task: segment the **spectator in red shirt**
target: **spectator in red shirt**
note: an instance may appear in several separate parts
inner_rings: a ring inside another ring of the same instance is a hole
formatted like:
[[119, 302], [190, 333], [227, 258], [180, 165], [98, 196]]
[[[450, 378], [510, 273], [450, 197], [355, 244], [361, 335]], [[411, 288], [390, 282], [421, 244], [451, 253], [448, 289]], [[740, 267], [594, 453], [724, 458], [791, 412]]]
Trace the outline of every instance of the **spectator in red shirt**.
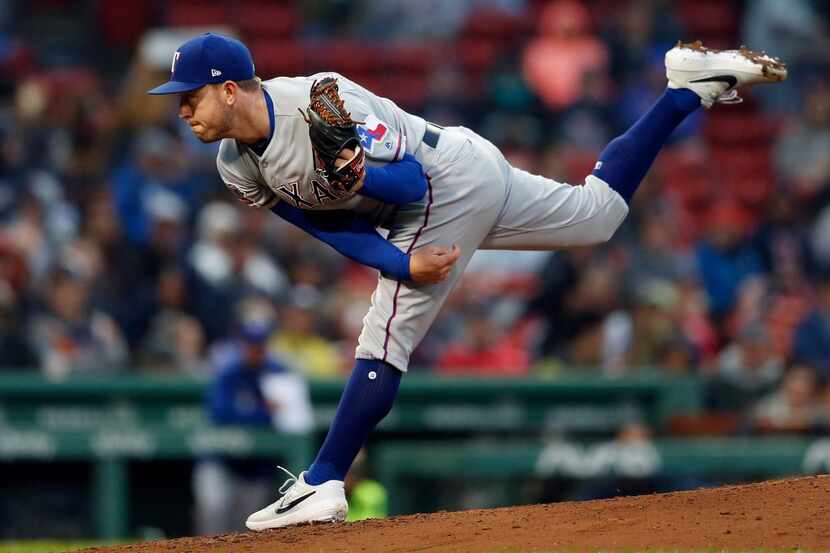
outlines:
[[547, 5], [542, 11], [539, 22], [539, 35], [529, 43], [524, 53], [523, 70], [526, 81], [551, 109], [558, 110], [569, 107], [580, 99], [587, 76], [606, 76], [608, 63], [608, 52], [606, 47], [593, 33], [590, 13], [583, 3], [575, 0], [558, 0]]
[[507, 332], [492, 320], [492, 311], [481, 305], [475, 305], [465, 311], [465, 326], [461, 340], [451, 343], [439, 357], [436, 372], [445, 375], [462, 375], [519, 376], [527, 374], [530, 366], [530, 356], [521, 341], [521, 336], [514, 336]]

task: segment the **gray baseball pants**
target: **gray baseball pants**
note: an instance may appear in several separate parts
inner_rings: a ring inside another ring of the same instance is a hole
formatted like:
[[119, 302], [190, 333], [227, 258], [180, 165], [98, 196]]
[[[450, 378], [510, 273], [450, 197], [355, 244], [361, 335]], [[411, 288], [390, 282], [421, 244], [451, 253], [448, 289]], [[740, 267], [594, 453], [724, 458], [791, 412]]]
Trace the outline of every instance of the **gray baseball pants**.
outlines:
[[621, 196], [596, 176], [588, 175], [583, 186], [573, 186], [532, 174], [512, 166], [492, 143], [465, 127], [451, 127], [440, 130], [431, 126], [438, 135], [437, 141], [421, 142], [414, 155], [422, 164], [428, 178], [428, 190], [421, 201], [401, 206], [388, 223], [390, 242], [409, 253], [428, 245], [459, 246], [461, 255], [449, 277], [439, 284], [422, 285], [394, 280], [381, 275], [371, 300], [371, 306], [364, 319], [355, 357], [382, 360], [405, 372], [412, 352], [427, 332], [444, 302], [477, 249], [508, 250], [551, 250], [571, 246], [584, 246], [608, 241], [628, 213], [628, 206]]

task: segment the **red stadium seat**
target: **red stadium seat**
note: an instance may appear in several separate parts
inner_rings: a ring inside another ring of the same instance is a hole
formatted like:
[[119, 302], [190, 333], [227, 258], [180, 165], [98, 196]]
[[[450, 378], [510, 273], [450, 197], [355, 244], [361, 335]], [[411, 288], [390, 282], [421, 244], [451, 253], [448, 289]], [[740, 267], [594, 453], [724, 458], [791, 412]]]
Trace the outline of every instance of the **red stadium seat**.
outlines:
[[375, 72], [368, 72], [364, 73], [351, 73], [347, 75], [349, 79], [369, 90], [374, 92], [383, 96], [380, 92], [384, 86], [384, 77], [381, 73]]
[[590, 174], [596, 164], [598, 152], [590, 150], [574, 150], [569, 151], [566, 156], [566, 169], [568, 182], [574, 184], [578, 184], [583, 182], [586, 176]]
[[483, 39], [466, 39], [456, 45], [455, 57], [466, 71], [473, 73], [480, 73], [492, 66], [497, 60], [500, 53], [500, 49], [497, 43], [491, 40]]
[[246, 2], [234, 8], [234, 23], [246, 39], [287, 37], [294, 34], [301, 28], [302, 20], [293, 5], [284, 5], [262, 2]]
[[716, 189], [709, 178], [701, 175], [689, 175], [681, 177], [676, 177], [665, 184], [670, 184], [667, 189], [667, 193], [683, 206], [691, 211], [697, 211], [708, 206], [715, 196]]
[[466, 22], [460, 34], [464, 39], [485, 39], [498, 41], [502, 43], [507, 43], [526, 36], [532, 31], [535, 21], [528, 12], [518, 16], [500, 9], [484, 9], [479, 11], [474, 10]]
[[254, 58], [258, 75], [266, 79], [276, 76], [285, 75], [289, 76], [294, 75], [304, 74], [310, 66], [307, 59], [306, 53], [301, 43], [297, 41], [285, 40], [256, 39], [249, 42], [249, 47]]
[[715, 192], [715, 188], [705, 158], [696, 151], [689, 151], [674, 148], [663, 151], [657, 159], [656, 166], [653, 170], [660, 179], [665, 193], [676, 200], [683, 206], [691, 210], [706, 206], [711, 200]]
[[733, 2], [721, 0], [682, 0], [677, 8], [677, 13], [686, 30], [688, 37], [704, 40], [707, 46], [716, 47], [723, 47], [734, 39], [738, 25], [738, 10]]
[[108, 44], [112, 46], [127, 47], [134, 46], [145, 30], [149, 27], [153, 20], [154, 5], [143, 0], [122, 0], [118, 2], [98, 2], [97, 11], [99, 29]]
[[389, 45], [380, 52], [381, 60], [384, 70], [394, 71], [405, 70], [411, 73], [427, 73], [433, 68], [440, 53], [434, 48], [417, 43], [394, 43]]
[[227, 25], [229, 21], [230, 10], [228, 5], [221, 3], [211, 3], [187, 1], [168, 2], [165, 6], [165, 20], [167, 25], [177, 27], [207, 26], [216, 25]]
[[727, 177], [722, 184], [742, 203], [750, 207], [758, 208], [763, 206], [770, 198], [774, 190], [772, 176], [768, 173], [761, 173], [754, 175]]
[[418, 110], [424, 105], [427, 94], [427, 78], [417, 75], [409, 75], [403, 71], [402, 72], [384, 75], [380, 83], [380, 89], [374, 91], [382, 96], [393, 99], [395, 103], [406, 109], [406, 108]]
[[778, 123], [770, 118], [747, 112], [743, 110], [734, 110], [728, 113], [713, 114], [707, 118], [704, 128], [705, 135], [708, 141], [721, 145], [728, 144], [739, 146], [748, 146], [759, 143], [768, 143], [773, 141], [778, 131]]
[[766, 145], [725, 148], [721, 147], [711, 148], [709, 156], [709, 169], [711, 177], [722, 192], [737, 199], [747, 206], [759, 206], [768, 199], [773, 191], [774, 183], [770, 165], [770, 150]]
[[339, 39], [311, 43], [307, 44], [308, 56], [309, 61], [314, 71], [334, 71], [347, 75], [370, 72], [374, 70], [380, 70], [381, 62], [376, 56], [367, 55], [367, 46], [359, 41]]
[[762, 146], [740, 148], [712, 148], [710, 152], [710, 170], [717, 175], [729, 174], [734, 175], [753, 175], [759, 173], [770, 172], [769, 148]]

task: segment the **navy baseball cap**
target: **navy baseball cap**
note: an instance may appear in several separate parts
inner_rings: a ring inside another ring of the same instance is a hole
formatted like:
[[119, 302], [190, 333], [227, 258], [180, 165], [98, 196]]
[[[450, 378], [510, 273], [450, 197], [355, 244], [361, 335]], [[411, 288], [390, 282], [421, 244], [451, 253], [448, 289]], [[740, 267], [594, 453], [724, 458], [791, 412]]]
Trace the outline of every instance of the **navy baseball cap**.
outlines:
[[205, 85], [220, 83], [227, 81], [242, 81], [254, 78], [255, 74], [254, 64], [249, 50], [242, 42], [229, 37], [212, 33], [205, 33], [183, 43], [174, 54], [171, 69], [171, 77], [169, 81], [148, 91], [149, 94], [159, 95], [183, 93], [198, 89]]
[[265, 343], [273, 332], [275, 327], [273, 325], [266, 322], [249, 322], [242, 325], [239, 335], [242, 340], [249, 343], [258, 344]]

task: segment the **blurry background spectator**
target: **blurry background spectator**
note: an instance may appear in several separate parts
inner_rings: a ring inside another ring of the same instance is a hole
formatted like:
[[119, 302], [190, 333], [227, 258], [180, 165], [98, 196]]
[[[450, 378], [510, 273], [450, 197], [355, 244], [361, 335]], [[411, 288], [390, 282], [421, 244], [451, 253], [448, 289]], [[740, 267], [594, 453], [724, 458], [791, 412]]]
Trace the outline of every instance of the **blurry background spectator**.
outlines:
[[725, 348], [718, 358], [709, 393], [709, 407], [716, 410], [736, 411], [745, 408], [773, 390], [780, 380], [783, 370], [781, 359], [775, 356], [769, 334], [759, 323], [744, 328], [734, 341]]
[[756, 404], [752, 413], [754, 430], [763, 433], [788, 432], [806, 432], [813, 429], [821, 420], [821, 408], [819, 402], [819, 388], [820, 382], [813, 368], [805, 365], [795, 365], [789, 368], [781, 383], [779, 388]]
[[[754, 48], [766, 50], [786, 60], [794, 72], [805, 77], [798, 79], [789, 79], [779, 93], [772, 94], [768, 91], [761, 91], [759, 95], [766, 106], [772, 109], [794, 111], [798, 109], [801, 90], [806, 80], [826, 67], [827, 59], [822, 50], [826, 51], [829, 40], [825, 6], [820, 2], [812, 2], [808, 0], [795, 0], [788, 2], [780, 2], [776, 0], [757, 0], [747, 4], [743, 24], [743, 36], [745, 44], [752, 44]], [[825, 19], [819, 13], [823, 8], [825, 12]]]
[[458, 337], [450, 343], [437, 359], [435, 369], [439, 374], [452, 375], [463, 375], [516, 376], [527, 374], [529, 367], [529, 356], [525, 345], [516, 337], [510, 336], [494, 319], [494, 306], [483, 302], [478, 304], [467, 305], [462, 318], [455, 323], [461, 327]]
[[329, 378], [341, 376], [346, 369], [347, 361], [332, 342], [317, 332], [320, 327], [317, 313], [321, 310], [323, 297], [315, 287], [306, 284], [293, 287], [284, 293], [285, 300], [280, 308], [280, 330], [272, 339], [269, 345], [274, 352], [284, 358], [289, 359], [302, 373], [311, 378]]
[[524, 54], [524, 72], [526, 80], [549, 108], [556, 110], [574, 105], [581, 97], [588, 82], [595, 79], [602, 82], [606, 75], [608, 63], [608, 51], [606, 46], [593, 32], [592, 16], [586, 5], [577, 0], [556, 0], [547, 4], [541, 11], [538, 26], [538, 36], [528, 44]]
[[814, 307], [796, 328], [792, 354], [794, 358], [816, 368], [825, 379], [830, 379], [830, 273], [824, 271], [819, 278], [817, 285], [816, 301]]
[[127, 358], [126, 345], [115, 322], [106, 314], [94, 309], [90, 302], [90, 281], [86, 276], [75, 273], [70, 268], [57, 268], [47, 277], [48, 285], [40, 299], [43, 307], [31, 322], [30, 338], [38, 353], [44, 373], [51, 378], [62, 379], [72, 375], [80, 375], [86, 373], [110, 373], [125, 369]]
[[[268, 355], [267, 341], [274, 329], [273, 321], [259, 313], [248, 312], [243, 315], [252, 319], [242, 322], [237, 339], [216, 350], [213, 361], [216, 374], [209, 389], [206, 402], [209, 418], [213, 424], [221, 426], [232, 425], [267, 428], [272, 427], [286, 431], [282, 419], [295, 415], [287, 412], [300, 403], [305, 406], [305, 413], [311, 413], [307, 389], [291, 390], [295, 397], [290, 405], [281, 402], [268, 392], [267, 378], [287, 372], [286, 367]], [[229, 458], [213, 456], [198, 462], [193, 474], [193, 485], [196, 504], [196, 527], [199, 534], [216, 534], [245, 529], [240, 513], [254, 512], [274, 493], [271, 488], [274, 472], [274, 459]], [[305, 421], [306, 430], [311, 421]]]
[[809, 202], [820, 195], [826, 197], [828, 184], [830, 180], [830, 162], [826, 154], [830, 149], [830, 85], [825, 82], [817, 82], [804, 96], [805, 105], [798, 118], [778, 138], [775, 151], [775, 163], [778, 176], [783, 182], [789, 192]]

